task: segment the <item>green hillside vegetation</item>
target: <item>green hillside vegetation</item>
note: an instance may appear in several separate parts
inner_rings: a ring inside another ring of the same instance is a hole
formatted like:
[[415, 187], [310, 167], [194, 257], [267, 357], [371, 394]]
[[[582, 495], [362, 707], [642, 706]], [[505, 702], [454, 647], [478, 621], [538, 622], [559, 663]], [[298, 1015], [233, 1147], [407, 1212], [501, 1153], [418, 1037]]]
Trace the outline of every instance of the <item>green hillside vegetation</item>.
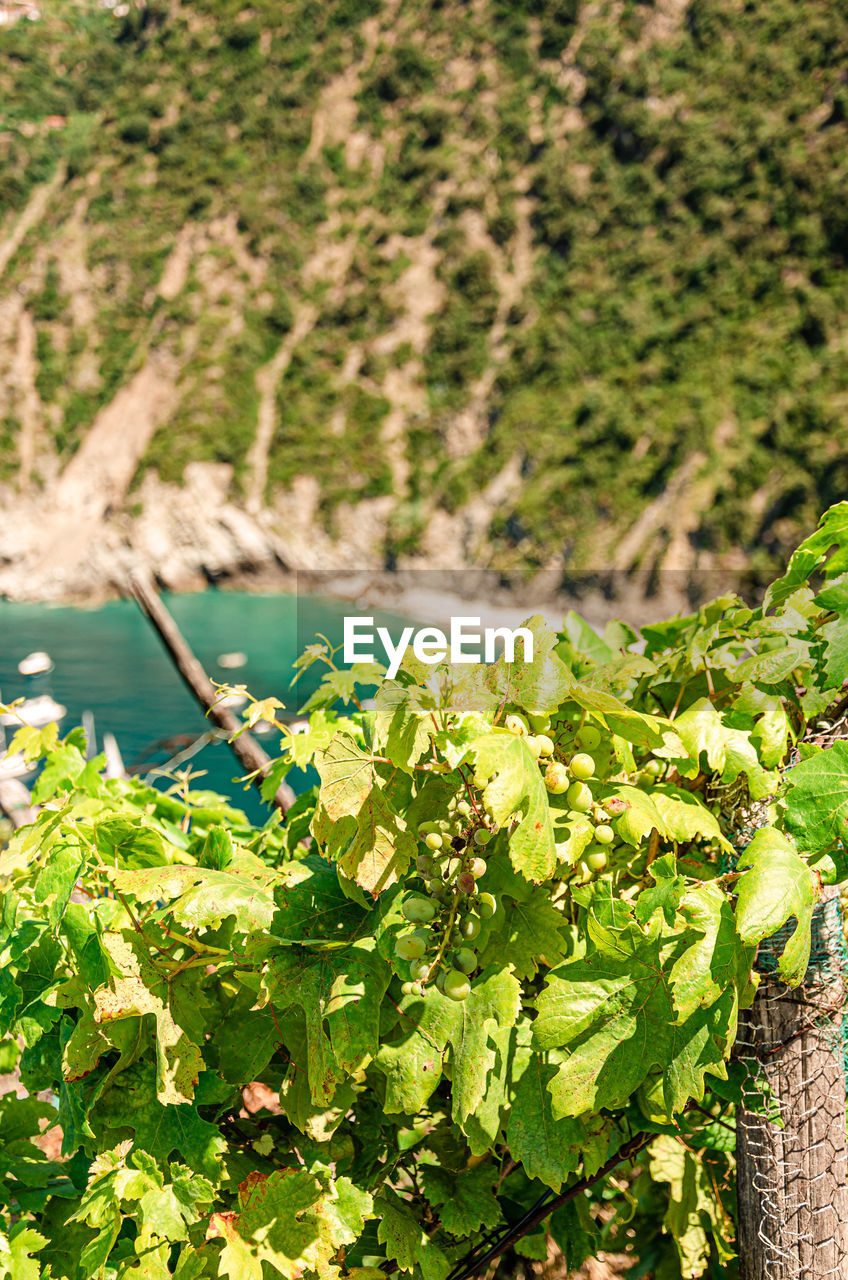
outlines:
[[[742, 560], [761, 576], [848, 486], [846, 320], [848, 316], [848, 83], [848, 12], [824, 0], [718, 0], [598, 3], [335, 0], [319, 5], [300, 0], [151, 0], [119, 18], [105, 9], [45, 0], [43, 20], [0, 28], [0, 253], [44, 183], [56, 179], [46, 207], [8, 257], [0, 284], [4, 297], [21, 291], [36, 329], [36, 384], [43, 422], [33, 481], [73, 455], [98, 411], [157, 350], [177, 368], [178, 404], [141, 459], [133, 489], [150, 468], [176, 482], [192, 459], [231, 463], [235, 494], [272, 501], [304, 473], [319, 479], [321, 520], [332, 530], [339, 503], [384, 497], [384, 554], [390, 564], [421, 549], [433, 511], [459, 512], [489, 482], [506, 475], [479, 559], [496, 566], [595, 565], [615, 552], [621, 565]], [[0, 401], [0, 479], [18, 476], [22, 411], [13, 384]], [[267, 456], [256, 459], [263, 367], [277, 359]], [[14, 336], [5, 335], [0, 363], [14, 360]]]

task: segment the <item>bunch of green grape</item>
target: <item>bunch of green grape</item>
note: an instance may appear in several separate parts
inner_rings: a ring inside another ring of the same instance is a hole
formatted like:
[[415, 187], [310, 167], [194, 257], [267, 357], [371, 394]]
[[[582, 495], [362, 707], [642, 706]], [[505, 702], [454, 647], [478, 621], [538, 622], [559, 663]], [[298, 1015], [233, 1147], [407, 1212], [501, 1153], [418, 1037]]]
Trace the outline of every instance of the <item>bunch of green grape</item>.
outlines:
[[620, 811], [615, 801], [598, 802], [594, 789], [604, 778], [608, 770], [604, 753], [599, 752], [602, 742], [601, 731], [591, 723], [580, 723], [574, 730], [566, 717], [557, 722], [556, 741], [548, 734], [552, 731], [550, 718], [543, 716], [531, 716], [526, 719], [514, 712], [506, 717], [505, 727], [514, 733], [525, 738], [527, 745], [540, 764], [548, 792], [553, 795], [564, 795], [571, 815], [586, 819], [594, 825], [592, 840], [570, 877], [575, 884], [585, 883], [606, 871], [612, 846], [617, 838], [609, 818]]
[[[523, 717], [515, 713], [506, 718], [506, 727], [525, 738], [529, 747], [540, 763], [546, 787], [550, 794], [565, 797], [568, 817], [586, 820], [592, 825], [592, 839], [576, 865], [565, 868], [563, 879], [573, 886], [585, 885], [597, 877], [613, 879], [617, 882], [638, 881], [644, 876], [647, 866], [647, 847], [637, 849], [617, 836], [613, 823], [629, 806], [617, 796], [597, 797], [598, 788], [609, 781], [616, 766], [610, 743], [595, 724], [588, 722], [578, 707], [559, 713], [555, 729], [547, 717]], [[666, 764], [648, 754], [627, 782], [648, 791], [662, 779]]]
[[493, 917], [498, 907], [493, 894], [478, 891], [477, 882], [486, 872], [488, 847], [496, 832], [481, 803], [472, 795], [472, 802], [455, 796], [449, 803], [446, 818], [422, 823], [418, 830], [420, 843], [416, 864], [417, 877], [423, 888], [405, 895], [400, 910], [406, 921], [416, 927], [395, 939], [396, 956], [409, 965], [410, 979], [402, 985], [404, 994], [421, 991], [431, 982], [450, 999], [463, 1002], [470, 994], [472, 977], [478, 967], [475, 945], [483, 920]]

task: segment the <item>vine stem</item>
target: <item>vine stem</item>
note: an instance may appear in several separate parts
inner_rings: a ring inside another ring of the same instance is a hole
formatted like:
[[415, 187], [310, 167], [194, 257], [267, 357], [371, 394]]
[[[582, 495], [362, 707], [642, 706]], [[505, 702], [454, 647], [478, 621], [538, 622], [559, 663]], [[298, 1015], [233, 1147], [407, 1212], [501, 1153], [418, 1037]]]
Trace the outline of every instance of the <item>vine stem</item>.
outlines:
[[456, 891], [442, 939], [438, 952], [429, 969], [426, 981], [429, 982], [433, 974], [437, 969], [443, 957], [454, 921], [460, 896], [459, 892]]
[[577, 1198], [588, 1188], [606, 1176], [613, 1168], [636, 1155], [645, 1148], [655, 1135], [641, 1131], [628, 1141], [593, 1175], [579, 1180], [560, 1194], [533, 1207], [480, 1256], [464, 1265], [460, 1263], [447, 1280], [474, 1280], [474, 1276], [481, 1276], [491, 1262], [503, 1255], [512, 1244], [526, 1235], [560, 1207]]

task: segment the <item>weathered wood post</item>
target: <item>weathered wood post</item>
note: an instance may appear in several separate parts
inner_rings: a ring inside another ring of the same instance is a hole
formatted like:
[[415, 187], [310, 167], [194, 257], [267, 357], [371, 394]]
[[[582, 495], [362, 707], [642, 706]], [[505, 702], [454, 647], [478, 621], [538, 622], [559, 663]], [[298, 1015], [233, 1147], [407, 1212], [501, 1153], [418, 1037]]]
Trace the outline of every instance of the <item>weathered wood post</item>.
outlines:
[[[843, 1045], [843, 1006], [845, 999], [844, 949], [838, 889], [826, 888], [814, 912], [811, 962], [802, 986], [790, 989], [776, 976], [775, 965], [792, 925], [761, 945], [756, 963], [762, 980], [752, 1007], [741, 1015], [735, 1056], [747, 1062], [751, 1072], [746, 1090], [750, 1105], [737, 1108], [737, 1168], [740, 1280], [848, 1280], [848, 1144], [846, 1140], [846, 1085]], [[773, 1110], [773, 1119], [761, 1112]]]

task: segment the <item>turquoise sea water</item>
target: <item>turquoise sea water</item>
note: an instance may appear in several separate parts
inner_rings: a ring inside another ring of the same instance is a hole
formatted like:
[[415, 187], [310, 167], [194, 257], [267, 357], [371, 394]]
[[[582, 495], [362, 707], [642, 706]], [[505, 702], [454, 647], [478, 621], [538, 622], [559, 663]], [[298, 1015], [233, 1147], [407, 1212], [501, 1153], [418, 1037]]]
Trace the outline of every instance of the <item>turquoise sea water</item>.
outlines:
[[[32, 650], [47, 650], [56, 666], [45, 687], [69, 711], [61, 732], [79, 723], [84, 709], [94, 712], [99, 750], [104, 730], [113, 732], [128, 767], [160, 741], [179, 735], [201, 735], [209, 725], [176, 671], [157, 634], [134, 602], [122, 599], [92, 610], [0, 601], [0, 696], [4, 702], [45, 690], [42, 681], [32, 687], [17, 671], [17, 663]], [[282, 594], [262, 595], [214, 591], [162, 598], [212, 680], [246, 685], [256, 697], [274, 695], [294, 706], [289, 684], [298, 647], [298, 621], [301, 638], [321, 631], [335, 644], [341, 640], [342, 618], [352, 608], [336, 601]], [[228, 794], [255, 819], [262, 817], [262, 804], [236, 780], [240, 768], [227, 745], [218, 743], [204, 748], [192, 761], [192, 767], [208, 771], [196, 785]], [[247, 654], [247, 665], [237, 670], [223, 670], [216, 661], [220, 654], [239, 650]], [[278, 753], [279, 735], [260, 739], [271, 756]], [[376, 618], [394, 631], [399, 619], [388, 614]], [[150, 759], [159, 764], [176, 751], [160, 750]]]

